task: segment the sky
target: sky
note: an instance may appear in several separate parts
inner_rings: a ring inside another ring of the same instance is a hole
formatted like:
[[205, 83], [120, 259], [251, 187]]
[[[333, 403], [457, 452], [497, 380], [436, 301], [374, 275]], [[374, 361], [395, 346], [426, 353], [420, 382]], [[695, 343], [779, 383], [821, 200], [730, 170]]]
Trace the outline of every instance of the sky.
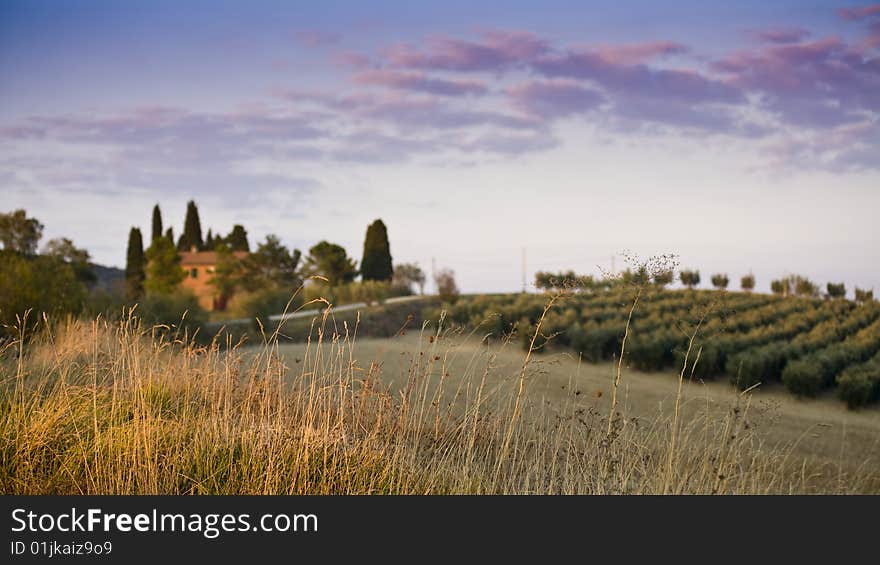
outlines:
[[69, 236], [102, 264], [123, 267], [128, 230], [135, 225], [148, 233], [152, 207], [159, 202], [166, 223], [180, 233], [188, 199], [197, 200], [203, 228], [226, 233], [237, 222], [247, 227], [252, 245], [271, 233], [304, 252], [321, 239], [340, 243], [359, 261], [366, 227], [376, 217], [387, 223], [394, 262], [418, 262], [424, 270], [452, 268], [463, 292], [520, 291], [523, 283], [523, 256], [529, 286], [536, 270], [592, 273], [623, 267], [623, 251], [642, 257], [674, 252], [684, 268], [700, 269], [705, 286], [714, 272], [755, 274], [759, 291], [782, 274], [804, 274], [818, 282], [845, 281], [848, 289], [880, 287], [880, 5], [799, 0], [759, 2], [651, 1], [434, 2], [128, 1], [23, 2], [0, 2], [0, 212], [23, 208], [45, 224], [45, 238]]

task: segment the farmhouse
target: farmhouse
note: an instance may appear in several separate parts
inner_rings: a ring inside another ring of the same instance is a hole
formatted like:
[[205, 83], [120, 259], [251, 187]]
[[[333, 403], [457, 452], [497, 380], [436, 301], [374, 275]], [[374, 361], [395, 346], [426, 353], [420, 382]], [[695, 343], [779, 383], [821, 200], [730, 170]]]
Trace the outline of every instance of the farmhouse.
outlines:
[[[217, 264], [217, 253], [213, 251], [200, 251], [193, 248], [188, 252], [180, 252], [180, 265], [186, 272], [186, 277], [182, 283], [183, 287], [192, 291], [196, 296], [201, 307], [207, 310], [224, 310], [226, 306], [226, 300], [217, 291], [216, 287], [210, 283]], [[232, 252], [236, 258], [243, 259], [249, 254], [244, 251]]]

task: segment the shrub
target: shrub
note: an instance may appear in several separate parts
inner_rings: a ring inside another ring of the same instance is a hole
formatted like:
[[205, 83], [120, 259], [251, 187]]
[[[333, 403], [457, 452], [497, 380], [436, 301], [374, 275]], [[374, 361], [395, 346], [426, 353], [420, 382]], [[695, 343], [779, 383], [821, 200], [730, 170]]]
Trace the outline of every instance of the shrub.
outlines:
[[192, 335], [206, 323], [208, 318], [207, 312], [200, 307], [197, 299], [193, 294], [181, 291], [170, 294], [149, 294], [138, 303], [135, 314], [147, 323], [156, 326], [167, 326], [167, 331], [173, 333], [180, 332]]
[[267, 289], [245, 294], [235, 298], [234, 306], [232, 310], [238, 317], [254, 319], [259, 318], [265, 325], [270, 315], [282, 314], [290, 301], [289, 311], [294, 311], [305, 303], [301, 292], [290, 302], [294, 292], [278, 289]]
[[815, 397], [824, 387], [826, 379], [826, 370], [818, 363], [812, 359], [805, 359], [791, 362], [783, 371], [782, 378], [783, 383], [789, 391], [799, 396]]
[[880, 353], [871, 360], [865, 363], [848, 368], [839, 375], [836, 380], [838, 397], [846, 403], [849, 409], [858, 408], [880, 400]]
[[755, 289], [755, 278], [753, 274], [749, 274], [741, 277], [741, 288], [743, 291], [750, 292]]

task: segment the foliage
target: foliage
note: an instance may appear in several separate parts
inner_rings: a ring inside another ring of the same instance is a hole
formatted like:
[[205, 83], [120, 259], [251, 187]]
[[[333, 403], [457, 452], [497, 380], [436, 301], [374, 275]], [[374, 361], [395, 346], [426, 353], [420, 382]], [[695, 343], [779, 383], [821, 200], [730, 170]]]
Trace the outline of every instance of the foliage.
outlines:
[[165, 295], [175, 293], [187, 274], [180, 266], [180, 257], [172, 242], [167, 238], [163, 237], [156, 240], [146, 252], [147, 263], [145, 280], [144, 285], [147, 295]]
[[216, 288], [218, 301], [217, 310], [224, 310], [228, 301], [233, 295], [240, 283], [243, 272], [242, 262], [235, 256], [230, 248], [225, 244], [220, 244], [215, 249], [217, 257], [213, 275], [208, 283]]
[[78, 278], [72, 266], [57, 257], [41, 255], [29, 256], [5, 249], [0, 251], [0, 335], [10, 334], [9, 328], [16, 324], [16, 316], [23, 316], [27, 310], [32, 310], [29, 319], [31, 323], [35, 323], [43, 313], [50, 314], [79, 313], [82, 309], [86, 295], [86, 288]]
[[179, 251], [189, 251], [193, 248], [200, 250], [204, 249], [204, 244], [200, 220], [198, 210], [195, 202], [191, 199], [187, 204], [186, 217], [185, 215], [184, 229], [177, 246]]
[[740, 286], [743, 291], [750, 292], [754, 290], [755, 286], [755, 279], [754, 275], [750, 273], [751, 274], [745, 275], [741, 278]]
[[358, 273], [356, 266], [353, 260], [349, 258], [346, 251], [342, 246], [325, 241], [321, 241], [310, 249], [304, 268], [307, 275], [324, 277], [329, 286], [337, 286], [341, 284], [352, 282]]
[[674, 272], [671, 268], [657, 273], [653, 276], [653, 280], [654, 284], [661, 288], [670, 285], [674, 280]]
[[413, 285], [417, 285], [419, 289], [419, 294], [424, 294], [424, 288], [426, 281], [426, 276], [417, 263], [403, 263], [395, 266], [392, 281], [392, 285], [398, 288], [405, 288], [411, 291]]
[[729, 279], [727, 275], [722, 273], [712, 275], [711, 280], [712, 285], [717, 289], [722, 290], [726, 289], [729, 283]]
[[774, 294], [782, 296], [787, 296], [792, 294], [791, 289], [788, 284], [787, 279], [776, 279], [771, 281], [771, 290]]
[[848, 408], [855, 409], [876, 402], [880, 399], [880, 352], [866, 362], [848, 367], [836, 377], [837, 392], [840, 399], [847, 403]]
[[858, 303], [866, 303], [873, 302], [874, 296], [873, 289], [867, 290], [856, 287], [855, 290], [855, 301]]
[[[146, 276], [145, 270], [146, 260], [143, 247], [142, 235], [139, 228], [132, 227], [130, 231], [129, 236], [126, 257], [125, 279], [126, 283], [126, 296], [130, 301], [134, 301], [143, 296], [144, 290], [144, 283]], [[154, 242], [159, 240], [159, 236]]]
[[4, 250], [27, 255], [35, 255], [38, 243], [41, 238], [44, 227], [36, 218], [28, 218], [25, 209], [18, 209], [13, 212], [0, 214], [0, 241], [3, 245]]
[[846, 294], [845, 283], [834, 283], [828, 282], [826, 286], [827, 293], [830, 298], [845, 298]]
[[259, 319], [266, 326], [270, 316], [282, 314], [289, 305], [289, 311], [293, 311], [302, 306], [304, 298], [302, 294], [295, 294], [296, 290], [272, 287], [244, 293], [236, 298], [234, 311], [236, 315], [253, 320]]
[[682, 270], [679, 275], [681, 283], [688, 288], [691, 289], [699, 285], [701, 280], [699, 270]]
[[454, 271], [447, 268], [445, 268], [438, 271], [434, 277], [438, 295], [442, 301], [452, 304], [456, 302], [460, 293], [456, 283]]
[[[256, 251], [248, 255], [242, 262], [240, 284], [246, 291], [253, 292], [270, 289], [280, 289], [290, 294], [301, 285], [302, 281], [298, 273], [298, 268], [301, 257], [301, 252], [295, 248], [291, 253], [281, 242], [277, 236], [269, 234], [265, 241], [259, 244]], [[230, 254], [234, 250], [230, 248]]]
[[247, 232], [243, 226], [239, 224], [235, 224], [231, 232], [226, 237], [224, 241], [229, 246], [232, 251], [243, 251], [247, 252], [251, 250], [249, 244], [247, 237]]
[[90, 261], [90, 255], [85, 249], [77, 248], [69, 238], [56, 238], [48, 241], [43, 251], [44, 255], [54, 257], [68, 264], [72, 267], [77, 278], [87, 286], [91, 286], [98, 280]]
[[364, 281], [390, 281], [394, 274], [386, 226], [380, 218], [368, 226], [365, 238], [361, 266], [361, 276]]
[[163, 235], [163, 227], [161, 213], [160, 209], [158, 204], [155, 204], [152, 213], [151, 236], [151, 244]]
[[191, 336], [207, 322], [208, 315], [199, 305], [197, 298], [193, 294], [178, 289], [172, 293], [154, 294], [148, 294], [139, 301], [135, 311], [138, 316], [149, 324], [165, 327], [165, 331], [174, 332], [185, 332]]
[[576, 291], [595, 290], [599, 285], [592, 276], [586, 275], [577, 275], [573, 270], [555, 273], [541, 271], [535, 272], [535, 285], [539, 290], [554, 291], [565, 289]]

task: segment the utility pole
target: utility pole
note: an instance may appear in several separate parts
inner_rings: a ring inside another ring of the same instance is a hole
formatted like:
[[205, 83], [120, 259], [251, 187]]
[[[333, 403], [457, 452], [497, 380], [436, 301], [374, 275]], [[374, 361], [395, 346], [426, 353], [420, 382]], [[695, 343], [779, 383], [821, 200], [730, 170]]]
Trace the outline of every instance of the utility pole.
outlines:
[[522, 293], [526, 293], [527, 289], [526, 266], [526, 248], [522, 246], [522, 259], [521, 263], [522, 279]]

